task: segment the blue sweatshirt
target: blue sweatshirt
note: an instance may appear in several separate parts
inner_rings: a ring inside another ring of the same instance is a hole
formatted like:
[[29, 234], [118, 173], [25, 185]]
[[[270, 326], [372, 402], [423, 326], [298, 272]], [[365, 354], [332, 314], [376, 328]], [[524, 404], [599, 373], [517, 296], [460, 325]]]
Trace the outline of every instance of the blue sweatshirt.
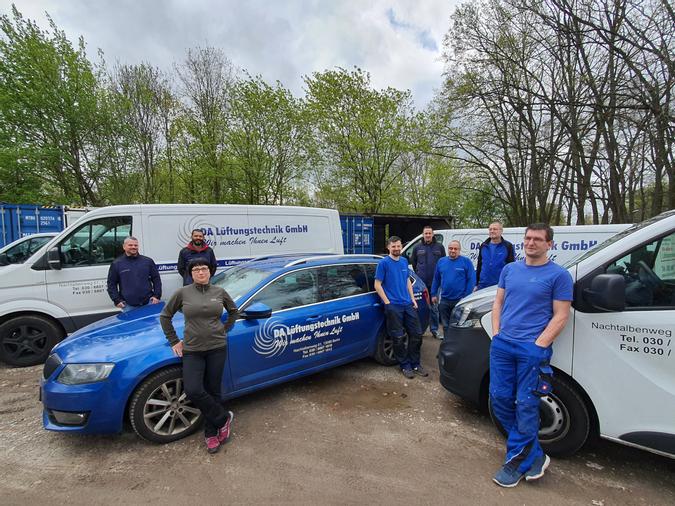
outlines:
[[156, 265], [152, 259], [143, 255], [131, 256], [123, 254], [112, 263], [109, 270], [107, 281], [107, 292], [115, 305], [122, 301], [131, 306], [139, 306], [147, 304], [152, 296], [161, 299], [162, 289], [160, 276]]
[[468, 295], [472, 292], [475, 285], [475, 271], [472, 263], [467, 257], [459, 256], [453, 260], [449, 256], [441, 259], [437, 264], [433, 280], [431, 291], [431, 297], [438, 297], [438, 291], [441, 290], [441, 298], [445, 300], [458, 300]]

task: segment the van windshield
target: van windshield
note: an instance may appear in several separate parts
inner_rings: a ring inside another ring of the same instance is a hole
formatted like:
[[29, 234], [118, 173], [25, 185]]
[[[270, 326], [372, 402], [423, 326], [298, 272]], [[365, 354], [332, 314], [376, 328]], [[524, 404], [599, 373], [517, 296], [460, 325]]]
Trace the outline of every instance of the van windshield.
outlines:
[[576, 265], [592, 255], [634, 232], [668, 217], [675, 215], [675, 211], [669, 211], [634, 225], [624, 230], [609, 238], [596, 247], [588, 251], [579, 257], [572, 259], [563, 265], [566, 270]]
[[270, 276], [270, 271], [241, 266], [236, 266], [216, 276], [212, 280], [212, 284], [219, 286], [226, 290], [230, 296], [235, 302], [255, 287], [259, 283]]

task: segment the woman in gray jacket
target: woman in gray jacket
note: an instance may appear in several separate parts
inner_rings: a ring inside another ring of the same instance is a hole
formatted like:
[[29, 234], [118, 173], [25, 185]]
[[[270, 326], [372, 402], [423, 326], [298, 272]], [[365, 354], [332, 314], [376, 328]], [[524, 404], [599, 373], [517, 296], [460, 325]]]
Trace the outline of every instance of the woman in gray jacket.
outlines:
[[[177, 290], [167, 303], [160, 315], [160, 323], [167, 339], [171, 345], [174, 353], [183, 359], [183, 379], [186, 396], [201, 410], [205, 420], [205, 440], [208, 453], [215, 453], [229, 438], [234, 413], [225, 409], [221, 403], [221, 386], [224, 367], [227, 355], [227, 332], [235, 322], [238, 310], [232, 299], [224, 289], [210, 284], [211, 275], [207, 261], [203, 259], [195, 259], [188, 267], [194, 282]], [[173, 314], [182, 309], [185, 320], [183, 341], [179, 340], [172, 322]], [[223, 307], [229, 312], [227, 322], [222, 322]]]

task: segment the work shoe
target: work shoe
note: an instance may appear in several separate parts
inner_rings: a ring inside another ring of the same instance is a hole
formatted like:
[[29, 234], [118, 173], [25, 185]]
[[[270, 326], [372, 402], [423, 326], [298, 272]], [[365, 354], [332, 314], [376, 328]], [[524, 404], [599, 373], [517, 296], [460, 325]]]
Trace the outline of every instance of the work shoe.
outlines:
[[219, 429], [217, 437], [220, 443], [225, 443], [229, 440], [232, 422], [234, 417], [232, 411], [228, 411], [228, 418], [225, 424]]
[[535, 460], [531, 468], [525, 473], [525, 477], [526, 481], [533, 481], [538, 479], [543, 476], [545, 471], [550, 464], [550, 458], [547, 454], [543, 454]]
[[405, 367], [407, 368], [401, 368], [401, 371], [404, 376], [409, 379], [413, 379], [415, 376], [414, 372], [413, 371], [410, 367]]
[[420, 376], [425, 377], [429, 376], [429, 373], [420, 365], [418, 366], [413, 368], [414, 373]]
[[431, 333], [432, 337], [436, 339], [440, 339], [440, 338], [437, 332], [436, 331], [432, 331]]
[[504, 465], [495, 475], [492, 480], [501, 487], [510, 488], [517, 486], [518, 484], [524, 476], [524, 473], [519, 472], [516, 468], [508, 465]]
[[212, 437], [207, 437], [206, 436], [205, 441], [207, 448], [208, 453], [213, 454], [217, 452], [219, 450], [220, 446], [220, 442], [218, 436], [210, 436]]

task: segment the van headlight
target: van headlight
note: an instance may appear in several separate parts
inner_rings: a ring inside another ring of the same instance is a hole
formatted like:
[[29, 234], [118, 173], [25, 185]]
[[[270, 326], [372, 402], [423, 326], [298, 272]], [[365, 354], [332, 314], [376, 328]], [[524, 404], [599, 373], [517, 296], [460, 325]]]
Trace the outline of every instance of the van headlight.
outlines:
[[492, 310], [493, 302], [494, 302], [492, 298], [487, 298], [456, 305], [452, 314], [450, 326], [461, 328], [469, 328], [473, 327], [478, 328], [482, 327], [480, 321], [483, 316]]
[[115, 364], [107, 363], [94, 363], [92, 364], [68, 364], [61, 372], [56, 379], [57, 382], [69, 385], [73, 385], [89, 383], [93, 383], [105, 380], [110, 374]]

